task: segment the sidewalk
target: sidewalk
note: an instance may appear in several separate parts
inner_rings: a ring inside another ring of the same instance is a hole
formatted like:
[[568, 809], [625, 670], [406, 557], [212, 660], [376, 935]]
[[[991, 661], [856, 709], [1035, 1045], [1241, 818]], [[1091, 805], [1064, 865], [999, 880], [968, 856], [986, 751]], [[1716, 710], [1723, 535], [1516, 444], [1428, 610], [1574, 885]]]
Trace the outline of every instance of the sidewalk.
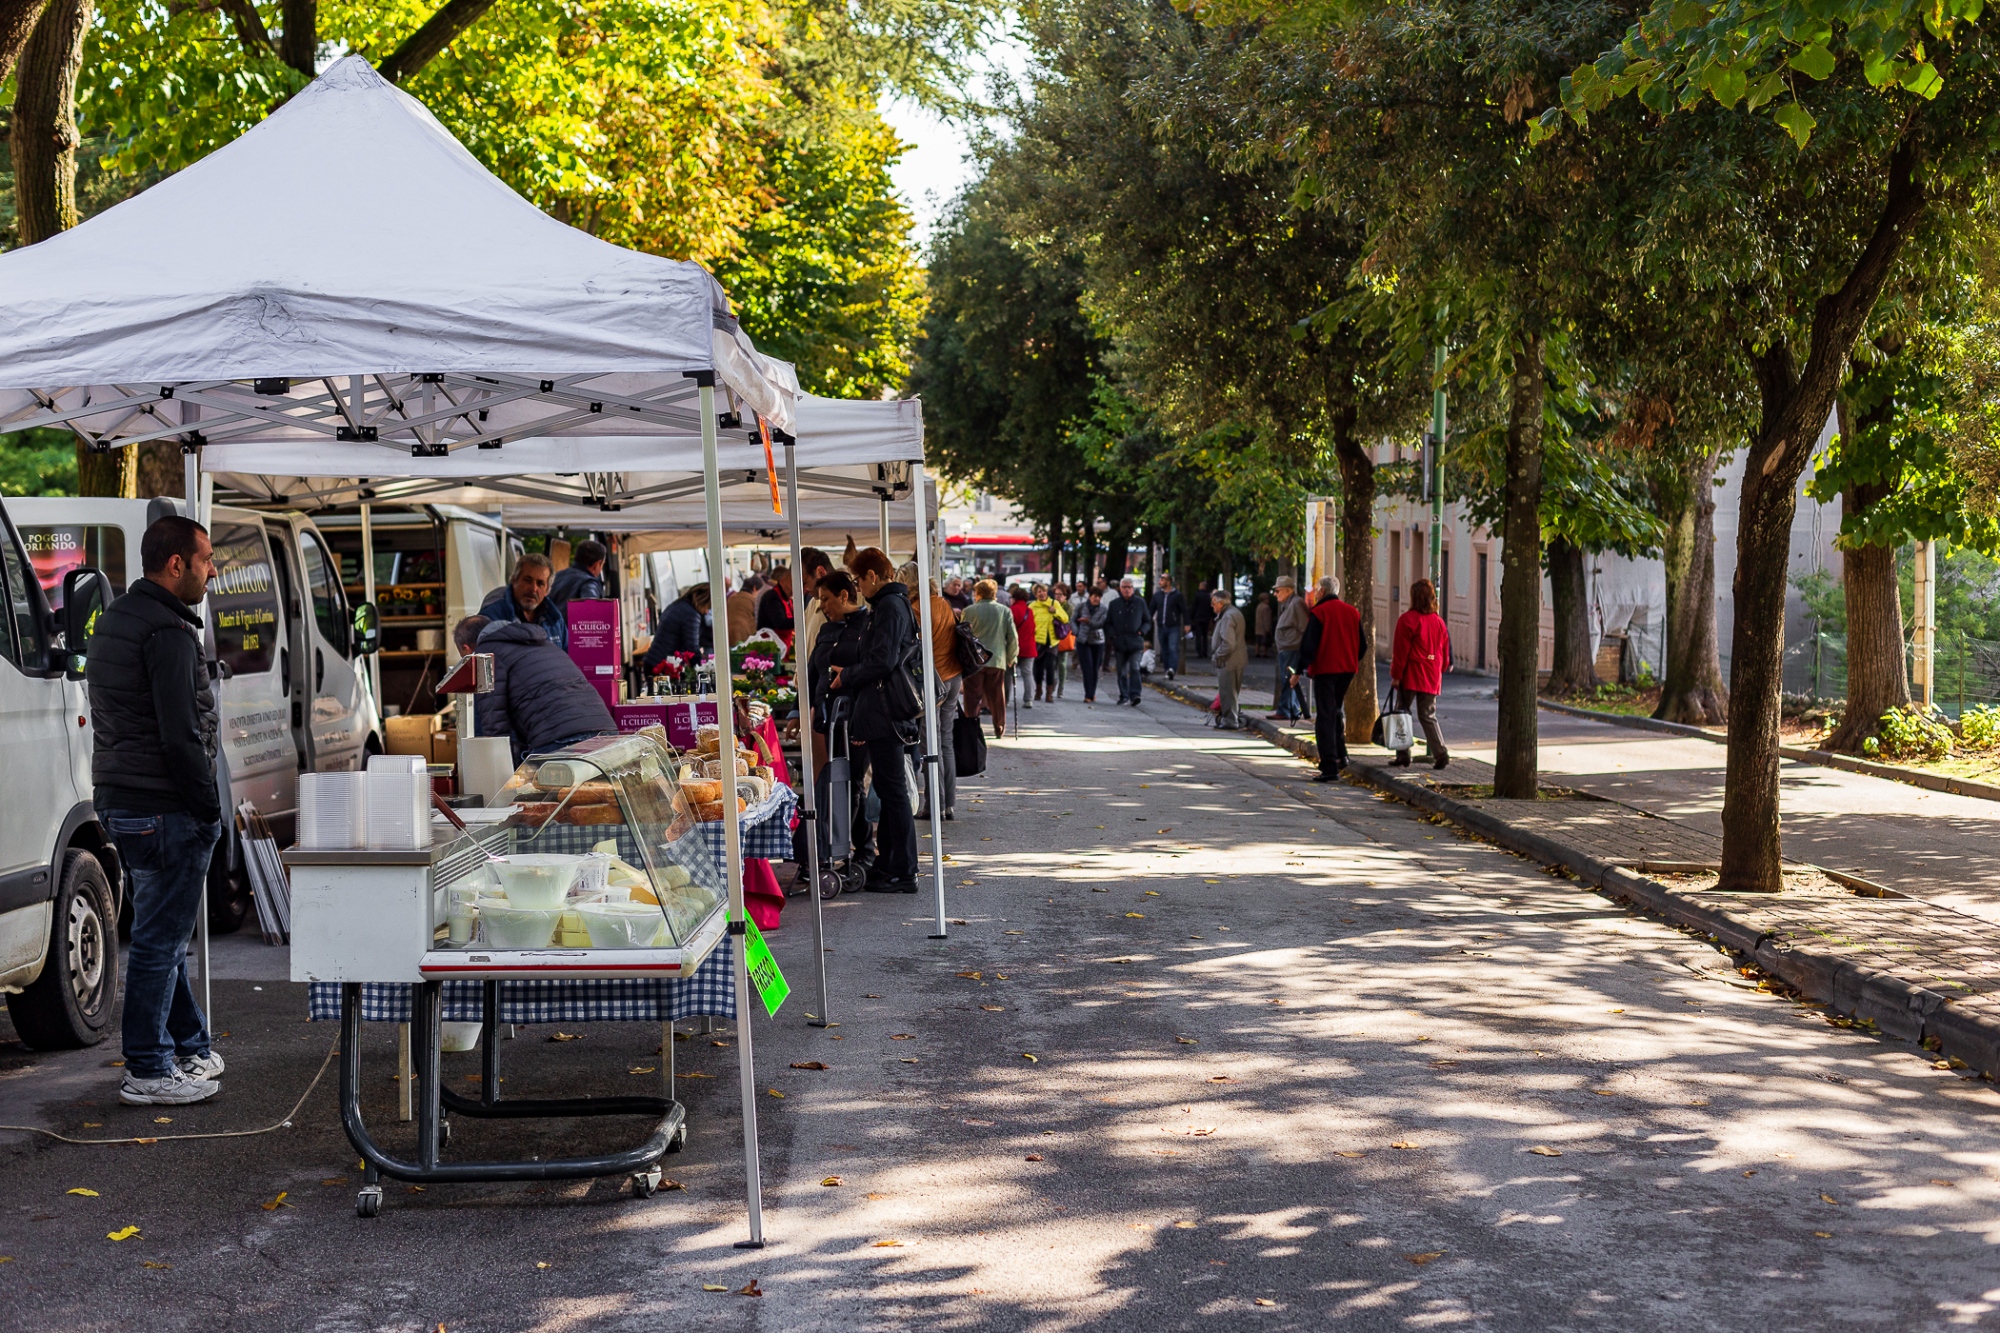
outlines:
[[[1543, 799], [1531, 802], [1490, 798], [1491, 765], [1456, 753], [1448, 770], [1391, 768], [1388, 752], [1360, 745], [1351, 756], [1352, 776], [1509, 849], [1569, 873], [1619, 900], [1711, 938], [1754, 967], [1888, 1036], [1923, 1043], [1944, 1057], [2000, 1078], [2000, 926], [1916, 895], [1872, 896], [1871, 891], [1822, 886], [1765, 896], [1676, 888], [1653, 877], [1717, 864], [1721, 842], [1714, 832], [1622, 800], [1615, 783], [1601, 784], [1544, 771]], [[1318, 760], [1311, 733], [1250, 716], [1251, 730], [1312, 763]], [[1182, 683], [1153, 681], [1160, 693], [1205, 710], [1213, 696]]]

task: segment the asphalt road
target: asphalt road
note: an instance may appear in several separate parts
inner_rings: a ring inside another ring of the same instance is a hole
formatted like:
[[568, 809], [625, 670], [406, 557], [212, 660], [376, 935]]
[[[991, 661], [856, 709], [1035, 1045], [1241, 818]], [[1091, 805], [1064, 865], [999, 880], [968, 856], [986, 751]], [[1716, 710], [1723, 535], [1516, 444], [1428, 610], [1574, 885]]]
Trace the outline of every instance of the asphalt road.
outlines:
[[[828, 905], [834, 1029], [806, 1026], [813, 941], [802, 918], [772, 937], [796, 993], [778, 1019], [755, 1024], [760, 1093], [769, 1249], [747, 1252], [732, 1047], [729, 1034], [679, 1042], [691, 1140], [669, 1174], [686, 1188], [637, 1202], [617, 1183], [392, 1188], [381, 1218], [353, 1216], [354, 1163], [323, 1082], [288, 1130], [242, 1139], [81, 1148], [0, 1133], [0, 1329], [649, 1330], [679, 1322], [758, 1329], [1488, 1329], [1955, 1328], [2000, 1322], [2000, 1098], [1905, 1046], [1831, 1025], [1819, 1011], [1755, 989], [1718, 952], [1354, 787], [1307, 785], [1298, 762], [1250, 738], [1203, 731], [1194, 711], [1152, 695], [1143, 709], [1037, 707], [982, 781], [965, 783], [949, 834], [951, 939], [934, 943], [922, 900], [865, 896]], [[305, 1023], [299, 987], [246, 979], [217, 982], [227, 1093], [164, 1124], [115, 1104], [115, 1050], [43, 1055], [0, 1043], [0, 1120], [110, 1136], [257, 1127], [283, 1115], [330, 1049], [331, 1025]], [[652, 1085], [658, 1028], [600, 1024], [563, 1043], [531, 1027], [504, 1052], [509, 1095]], [[460, 1124], [451, 1152], [574, 1150], [581, 1130]], [[368, 1108], [393, 1143], [390, 1029], [369, 1033]], [[230, 971], [254, 975], [256, 946], [232, 945]]]

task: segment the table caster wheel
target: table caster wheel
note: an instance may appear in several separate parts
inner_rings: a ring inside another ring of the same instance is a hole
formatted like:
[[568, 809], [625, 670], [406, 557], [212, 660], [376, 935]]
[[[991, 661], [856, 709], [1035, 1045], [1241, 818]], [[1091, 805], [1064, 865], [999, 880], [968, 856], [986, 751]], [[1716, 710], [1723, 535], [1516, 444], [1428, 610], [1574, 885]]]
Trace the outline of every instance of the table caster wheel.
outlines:
[[823, 870], [820, 876], [819, 896], [823, 900], [829, 900], [835, 898], [842, 892], [843, 886], [842, 879], [838, 873], [830, 870]]
[[357, 1216], [363, 1218], [373, 1218], [378, 1216], [383, 1198], [383, 1191], [380, 1185], [369, 1185], [362, 1188], [357, 1194], [356, 1205]]
[[688, 1136], [688, 1127], [684, 1121], [681, 1125], [677, 1126], [666, 1147], [667, 1153], [678, 1153], [684, 1149]]
[[641, 1172], [634, 1173], [631, 1178], [634, 1197], [641, 1199], [651, 1198], [655, 1195], [663, 1178], [663, 1174], [657, 1166]]

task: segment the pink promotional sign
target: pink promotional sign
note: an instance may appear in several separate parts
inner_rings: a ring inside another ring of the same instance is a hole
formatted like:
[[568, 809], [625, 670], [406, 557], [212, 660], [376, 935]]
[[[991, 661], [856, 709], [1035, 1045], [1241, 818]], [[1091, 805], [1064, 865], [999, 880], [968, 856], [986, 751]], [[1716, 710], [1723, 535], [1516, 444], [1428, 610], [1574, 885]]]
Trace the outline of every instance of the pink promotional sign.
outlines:
[[619, 699], [621, 653], [619, 607], [615, 600], [573, 599], [564, 608], [568, 629], [568, 654], [610, 707], [617, 707]]
[[612, 706], [612, 712], [620, 733], [632, 733], [653, 725], [660, 725], [666, 730], [670, 743], [678, 749], [687, 750], [694, 748], [697, 740], [696, 729], [698, 725], [716, 725], [718, 721], [717, 707], [712, 699], [696, 702], [666, 703], [655, 702], [618, 704]]

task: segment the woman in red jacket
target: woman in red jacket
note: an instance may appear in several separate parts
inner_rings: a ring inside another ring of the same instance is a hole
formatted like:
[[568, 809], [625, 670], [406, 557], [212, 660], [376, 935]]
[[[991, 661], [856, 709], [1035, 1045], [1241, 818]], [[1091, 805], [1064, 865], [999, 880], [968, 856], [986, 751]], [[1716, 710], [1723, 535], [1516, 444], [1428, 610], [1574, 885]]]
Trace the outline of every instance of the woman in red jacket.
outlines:
[[[1447, 626], [1437, 611], [1435, 591], [1430, 580], [1419, 580], [1411, 587], [1411, 608], [1398, 619], [1393, 638], [1391, 680], [1412, 709], [1424, 732], [1433, 769], [1444, 769], [1450, 760], [1436, 718], [1436, 702], [1442, 686], [1442, 676], [1451, 664], [1451, 645]], [[1410, 750], [1399, 751], [1393, 764], [1407, 767], [1411, 761]]]
[[1035, 620], [1030, 607], [1031, 594], [1025, 586], [1015, 585], [1010, 611], [1016, 627], [1018, 650], [1016, 665], [1019, 673], [1020, 691], [1019, 708], [1024, 710], [1033, 708], [1029, 696], [1033, 681], [1033, 672], [1038, 651], [1035, 628]]

